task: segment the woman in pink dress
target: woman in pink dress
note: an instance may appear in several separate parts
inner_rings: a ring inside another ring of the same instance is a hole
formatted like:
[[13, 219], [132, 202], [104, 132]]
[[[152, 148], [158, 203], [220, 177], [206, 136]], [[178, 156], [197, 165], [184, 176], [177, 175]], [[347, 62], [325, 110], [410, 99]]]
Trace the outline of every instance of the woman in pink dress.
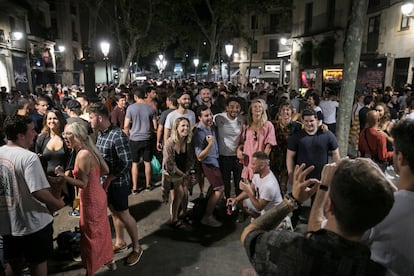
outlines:
[[80, 206], [81, 254], [83, 264], [87, 271], [88, 276], [93, 275], [102, 266], [106, 264], [111, 270], [115, 269], [115, 264], [113, 260], [112, 238], [107, 213], [107, 196], [103, 187], [100, 183], [100, 177], [109, 173], [109, 168], [101, 156], [88, 134], [87, 130], [84, 126], [77, 123], [73, 123], [65, 126], [63, 136], [68, 147], [74, 149], [77, 153], [73, 172], [74, 178], [65, 175], [62, 167], [58, 166], [55, 171], [57, 175], [62, 177], [70, 184], [79, 188]]
[[264, 105], [261, 99], [256, 99], [251, 102], [248, 113], [248, 124], [242, 128], [242, 136], [240, 140], [241, 144], [237, 150], [237, 155], [239, 160], [243, 160], [243, 165], [244, 165], [241, 177], [245, 180], [251, 181], [253, 174], [252, 166], [251, 162], [253, 153], [260, 151], [262, 151], [269, 155], [272, 147], [277, 145], [275, 131], [273, 124], [268, 119]]

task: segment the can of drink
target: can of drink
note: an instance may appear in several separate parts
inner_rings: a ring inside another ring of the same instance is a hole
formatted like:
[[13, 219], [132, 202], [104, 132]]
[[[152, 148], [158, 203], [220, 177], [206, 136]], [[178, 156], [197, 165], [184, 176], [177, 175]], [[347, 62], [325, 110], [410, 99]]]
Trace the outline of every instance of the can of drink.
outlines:
[[[190, 197], [193, 193], [193, 184], [192, 182], [189, 186], [188, 184], [188, 190]], [[196, 170], [194, 169], [190, 169], [189, 171], [189, 175], [192, 176], [196, 174]]]
[[229, 216], [233, 214], [233, 205], [232, 204], [228, 204], [227, 207], [227, 215], [229, 215]]

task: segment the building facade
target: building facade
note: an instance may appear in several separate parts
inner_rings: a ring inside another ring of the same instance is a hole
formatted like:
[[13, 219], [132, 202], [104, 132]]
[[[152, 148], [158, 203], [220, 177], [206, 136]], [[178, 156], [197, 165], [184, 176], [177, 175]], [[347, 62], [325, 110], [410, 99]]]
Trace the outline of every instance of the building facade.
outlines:
[[64, 0], [58, 1], [52, 0], [48, 0], [50, 7], [51, 28], [56, 42], [54, 51], [56, 74], [56, 82], [66, 85], [80, 85], [83, 81], [83, 76], [81, 63], [79, 61], [82, 55], [80, 25], [80, 19], [79, 2], [76, 0]]
[[260, 13], [248, 12], [242, 19], [242, 28], [244, 32], [245, 38], [238, 38], [234, 40], [234, 51], [230, 65], [232, 69], [232, 79], [237, 78], [238, 83], [244, 84], [249, 81], [252, 82], [262, 79], [280, 84], [288, 84], [290, 81], [290, 64], [291, 56], [290, 33], [292, 24], [290, 12], [285, 10], [279, 10], [275, 11], [270, 11], [266, 13]]
[[[343, 47], [349, 18], [351, 14], [352, 4], [350, 0], [293, 0], [292, 21], [292, 70], [291, 79], [292, 87], [305, 90], [312, 88], [321, 90], [327, 87], [339, 90], [341, 85], [344, 59]], [[399, 91], [406, 83], [412, 83], [414, 48], [412, 44], [414, 36], [414, 24], [411, 18], [402, 14], [401, 7], [405, 1], [391, 0], [370, 0], [363, 32], [363, 40], [356, 88], [361, 90], [372, 88], [378, 88], [383, 89], [387, 86], [392, 86]]]
[[12, 3], [1, 3], [0, 8], [0, 86], [6, 88], [6, 91], [10, 91], [15, 88], [21, 91], [26, 91], [30, 88], [31, 84], [30, 72], [28, 66], [28, 62], [27, 47], [28, 39], [26, 35], [28, 22], [26, 9]]
[[69, 85], [83, 83], [80, 63], [81, 49], [79, 10], [79, 5], [77, 0], [54, 1], [36, 0], [30, 1], [18, 0], [16, 1], [1, 1], [0, 6], [0, 86], [6, 87], [6, 91], [10, 91], [14, 88], [23, 93], [34, 90], [38, 87], [46, 84], [61, 83]]

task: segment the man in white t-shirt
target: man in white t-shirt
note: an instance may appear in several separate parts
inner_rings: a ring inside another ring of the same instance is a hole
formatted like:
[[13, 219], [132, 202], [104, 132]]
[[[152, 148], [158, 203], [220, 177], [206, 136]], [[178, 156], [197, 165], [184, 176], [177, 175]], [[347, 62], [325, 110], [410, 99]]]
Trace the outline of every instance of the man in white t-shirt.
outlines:
[[322, 100], [319, 105], [322, 110], [323, 115], [324, 119], [323, 118], [323, 123], [327, 125], [329, 130], [333, 133], [335, 134], [336, 132], [336, 117], [337, 109], [339, 108], [339, 104], [337, 100], [336, 99], [336, 92], [331, 90], [330, 89], [327, 100]]
[[252, 183], [248, 183], [245, 179], [240, 182], [241, 194], [234, 198], [229, 198], [226, 203], [233, 205], [240, 203], [238, 207], [242, 207], [244, 211], [254, 218], [264, 214], [269, 209], [283, 201], [278, 182], [272, 171], [270, 169], [269, 162], [269, 157], [263, 152], [255, 152], [252, 157], [252, 163], [254, 175], [252, 179]]
[[180, 90], [181, 91], [177, 91], [177, 98], [178, 108], [167, 115], [164, 126], [164, 144], [165, 144], [170, 135], [170, 133], [176, 119], [180, 117], [184, 117], [190, 120], [190, 126], [194, 126], [196, 122], [195, 113], [190, 109], [191, 105], [191, 97], [188, 91]]
[[25, 265], [29, 265], [31, 275], [47, 275], [47, 260], [53, 251], [53, 213], [64, 206], [64, 201], [60, 194], [62, 186], [56, 183], [52, 190], [43, 171], [38, 155], [28, 150], [32, 145], [37, 134], [30, 118], [18, 115], [8, 116], [4, 122], [4, 128], [8, 141], [6, 145], [0, 147], [0, 172], [1, 176], [0, 187], [0, 235], [3, 236], [4, 256], [6, 263], [5, 275], [21, 275]]
[[242, 170], [243, 168], [242, 164], [238, 161], [236, 150], [240, 143], [241, 131], [245, 122], [244, 118], [240, 115], [241, 107], [240, 99], [236, 97], [231, 97], [226, 100], [226, 111], [218, 114], [214, 116], [214, 121], [217, 128], [218, 137], [219, 159], [220, 168], [225, 186], [225, 197], [229, 199], [231, 192], [230, 184], [231, 180], [231, 173], [233, 173], [233, 178], [235, 186], [235, 192], [236, 196], [240, 194], [239, 184]]

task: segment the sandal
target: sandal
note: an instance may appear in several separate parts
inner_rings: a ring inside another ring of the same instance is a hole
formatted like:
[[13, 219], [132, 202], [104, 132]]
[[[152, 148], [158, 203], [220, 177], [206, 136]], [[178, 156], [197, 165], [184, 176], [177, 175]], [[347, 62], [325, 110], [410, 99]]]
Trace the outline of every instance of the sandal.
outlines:
[[180, 230], [186, 230], [188, 229], [188, 225], [186, 225], [182, 220], [178, 220], [174, 222], [172, 222], [169, 224], [173, 229]]
[[121, 245], [112, 245], [113, 251], [115, 253], [116, 253], [126, 250], [128, 247], [126, 243], [125, 243]]

